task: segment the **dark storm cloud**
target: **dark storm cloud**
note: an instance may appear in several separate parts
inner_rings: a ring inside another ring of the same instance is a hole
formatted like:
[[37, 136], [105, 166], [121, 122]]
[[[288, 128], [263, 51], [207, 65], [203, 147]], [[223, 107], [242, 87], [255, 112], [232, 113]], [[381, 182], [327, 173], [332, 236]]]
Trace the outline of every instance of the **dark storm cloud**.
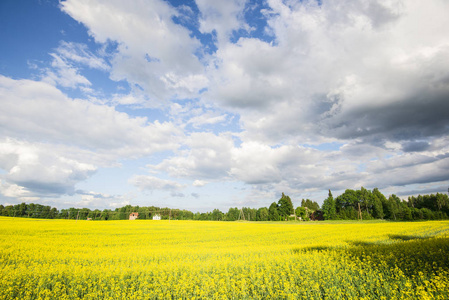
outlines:
[[351, 139], [360, 138], [367, 142], [373, 142], [381, 140], [398, 141], [411, 141], [404, 146], [404, 151], [420, 151], [425, 150], [426, 141], [415, 142], [413, 141], [434, 137], [438, 137], [447, 135], [449, 127], [449, 119], [448, 115], [449, 107], [449, 85], [447, 90], [436, 93], [432, 91], [423, 92], [413, 97], [375, 107], [368, 105], [339, 114], [325, 120], [325, 134], [329, 136], [335, 136], [342, 139]]
[[402, 145], [402, 150], [405, 152], [419, 152], [424, 151], [430, 148], [430, 144], [428, 142], [422, 141], [410, 141], [412, 142], [407, 142]]

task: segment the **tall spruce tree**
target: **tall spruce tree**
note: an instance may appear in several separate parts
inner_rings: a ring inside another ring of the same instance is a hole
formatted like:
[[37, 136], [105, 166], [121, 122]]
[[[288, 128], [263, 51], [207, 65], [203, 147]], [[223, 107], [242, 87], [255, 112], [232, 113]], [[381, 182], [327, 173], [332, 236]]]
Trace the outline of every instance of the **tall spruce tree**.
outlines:
[[322, 209], [324, 216], [325, 219], [330, 220], [336, 219], [337, 215], [336, 210], [336, 203], [331, 192], [331, 190], [329, 190], [328, 198], [324, 200], [322, 207]]

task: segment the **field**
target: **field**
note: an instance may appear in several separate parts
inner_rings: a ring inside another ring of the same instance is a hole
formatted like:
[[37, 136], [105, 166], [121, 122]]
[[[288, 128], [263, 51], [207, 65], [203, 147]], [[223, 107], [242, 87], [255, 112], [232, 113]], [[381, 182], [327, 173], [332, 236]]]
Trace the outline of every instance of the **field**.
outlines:
[[2, 217], [0, 221], [0, 299], [269, 299], [449, 299], [449, 221], [415, 222], [333, 222], [283, 223], [174, 221], [98, 221], [40, 220]]

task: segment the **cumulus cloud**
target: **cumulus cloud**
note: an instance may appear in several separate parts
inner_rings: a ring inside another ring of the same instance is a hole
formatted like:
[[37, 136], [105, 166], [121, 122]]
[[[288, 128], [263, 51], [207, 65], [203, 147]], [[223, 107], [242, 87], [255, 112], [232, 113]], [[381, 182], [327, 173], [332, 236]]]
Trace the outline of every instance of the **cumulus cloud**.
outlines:
[[210, 33], [215, 32], [219, 43], [221, 44], [229, 40], [231, 33], [235, 30], [242, 28], [249, 30], [248, 26], [244, 21], [243, 14], [247, 0], [243, 1], [233, 0], [224, 2], [218, 1], [196, 0], [196, 4], [201, 13], [199, 30], [206, 33]]
[[[17, 80], [0, 75], [0, 149], [1, 191], [4, 196], [24, 199], [75, 193], [77, 184], [91, 177], [99, 168], [118, 164], [121, 159], [152, 157], [148, 168], [158, 176], [134, 175], [127, 182], [143, 191], [168, 191], [171, 197], [200, 196], [194, 193], [184, 194], [185, 186], [176, 179], [189, 180], [194, 188], [218, 181], [244, 183], [253, 187], [247, 191], [248, 197], [259, 200], [285, 191], [294, 195], [364, 186], [384, 188], [424, 185], [448, 181], [448, 138], [449, 119], [445, 116], [449, 108], [449, 40], [447, 36], [449, 3], [442, 0], [423, 2], [418, 0], [338, 1], [291, 1], [269, 0], [258, 3], [247, 1], [196, 1], [196, 6], [181, 5], [175, 8], [168, 1], [156, 0], [126, 3], [118, 0], [68, 0], [60, 3], [61, 10], [84, 25], [100, 50], [96, 51], [86, 44], [62, 41], [57, 48], [51, 50], [51, 66], [44, 71], [41, 81]], [[79, 89], [89, 96], [97, 92], [95, 82], [83, 72], [87, 68], [100, 71], [114, 81], [125, 81], [130, 90], [99, 101], [69, 98], [57, 88]], [[110, 203], [129, 203], [129, 199], [89, 192], [77, 193], [87, 205], [107, 198]], [[140, 108], [152, 108], [161, 121], [151, 121]], [[330, 143], [337, 143], [339, 147], [329, 147]], [[100, 51], [110, 47], [112, 52]]]
[[89, 1], [65, 1], [61, 3], [62, 10], [78, 21], [83, 23], [98, 43], [106, 43], [114, 40], [118, 45], [115, 55], [111, 60], [111, 79], [116, 80], [127, 80], [131, 85], [143, 88], [150, 97], [152, 101], [161, 102], [171, 97], [184, 98], [194, 95], [206, 85], [207, 79], [203, 74], [203, 65], [195, 55], [201, 44], [196, 38], [192, 37], [186, 28], [174, 22], [172, 18], [181, 14], [183, 10], [177, 10], [164, 1], [156, 0], [141, 2], [125, 3], [121, 1]]
[[204, 114], [193, 117], [188, 121], [188, 124], [193, 124], [191, 125], [195, 128], [199, 128], [204, 125], [212, 125], [226, 121], [228, 115], [224, 114], [219, 114], [215, 112], [209, 111], [208, 111], [204, 113]]
[[[240, 38], [236, 44], [228, 43], [217, 50], [215, 63], [218, 67], [211, 70], [211, 84], [205, 97], [239, 113], [243, 127], [252, 137], [274, 143], [290, 138], [305, 139], [315, 136], [347, 139], [360, 138], [372, 143], [380, 140], [410, 140], [443, 135], [448, 124], [442, 113], [447, 110], [449, 57], [447, 34], [448, 20], [443, 14], [449, 8], [446, 2], [436, 1], [431, 4], [414, 1], [401, 2], [397, 1], [362, 2], [346, 1], [336, 3], [324, 1], [321, 5], [311, 1], [291, 3], [272, 0], [268, 2], [268, 26], [275, 42], [271, 43], [253, 38]], [[423, 23], [415, 20], [429, 20]]]
[[3, 196], [4, 198], [23, 202], [30, 202], [35, 201], [40, 199], [40, 198], [36, 196], [31, 192], [25, 188], [16, 184], [13, 184], [6, 181], [0, 180], [0, 192]]
[[[239, 146], [235, 146], [230, 135], [215, 135], [211, 133], [196, 133], [191, 135], [187, 143], [191, 148], [178, 153], [175, 157], [166, 159], [159, 164], [149, 166], [150, 168], [167, 173], [174, 177], [196, 177], [213, 180], [231, 180], [240, 181], [250, 184], [275, 184], [284, 181], [301, 181], [301, 187], [311, 184], [316, 187], [317, 183], [312, 182], [319, 176], [323, 177], [332, 171], [332, 167], [326, 165], [323, 161], [325, 154], [329, 160], [335, 159], [335, 154], [326, 154], [313, 149], [295, 146], [289, 146], [271, 147], [267, 145], [255, 142], [243, 143]], [[202, 180], [195, 180], [193, 186], [203, 186], [206, 182]]]
[[[142, 190], [160, 190], [171, 191], [173, 195], [174, 192], [181, 189], [185, 186], [175, 181], [163, 179], [157, 177], [144, 175], [136, 175], [129, 179], [129, 183], [137, 187]], [[179, 197], [179, 192], [175, 194]]]
[[27, 80], [14, 80], [0, 75], [0, 97], [2, 101], [2, 109], [0, 113], [0, 121], [1, 127], [0, 131], [3, 135], [23, 138], [36, 141], [45, 141], [57, 143], [64, 143], [108, 153], [115, 153], [119, 155], [141, 155], [177, 148], [176, 137], [182, 133], [172, 123], [161, 123], [157, 121], [151, 123], [144, 117], [131, 117], [125, 113], [117, 112], [115, 108], [103, 105], [97, 105], [85, 100], [69, 98], [56, 88], [46, 83]]
[[[185, 10], [172, 8], [167, 2], [153, 0], [142, 6], [137, 3], [125, 5], [115, 1], [102, 2], [66, 1], [61, 4], [64, 11], [88, 27], [92, 36], [99, 42], [117, 41], [119, 45], [112, 61], [111, 78], [118, 80], [124, 79], [141, 87], [155, 99], [194, 96], [204, 87], [209, 88], [202, 98], [238, 113], [243, 127], [252, 137], [274, 143], [290, 138], [305, 139], [332, 137], [343, 139], [362, 138], [369, 142], [402, 139], [407, 140], [442, 134], [441, 128], [447, 127], [445, 118], [440, 116], [447, 104], [446, 98], [448, 93], [447, 72], [448, 67], [446, 30], [448, 23], [444, 15], [447, 3], [439, 1], [428, 4], [417, 1], [379, 1], [375, 2], [347, 1], [335, 3], [307, 1], [294, 3], [277, 1], [267, 1], [267, 8], [263, 9], [267, 22], [266, 30], [274, 37], [272, 43], [256, 38], [241, 38], [234, 44], [228, 39], [231, 33], [248, 26], [244, 18], [246, 3], [231, 1], [219, 4], [197, 1], [199, 12], [199, 29], [204, 33], [215, 31], [222, 39], [216, 52], [205, 63], [210, 67], [206, 69], [195, 54], [201, 45], [200, 41], [192, 36], [187, 28], [173, 21], [173, 16], [180, 17]], [[192, 119], [192, 124], [223, 121], [223, 115], [213, 118]], [[409, 117], [416, 111], [422, 112], [417, 116]], [[423, 18], [430, 21], [418, 25]]]
[[231, 117], [218, 108], [212, 108], [197, 102], [188, 102], [183, 104], [176, 103], [170, 104], [170, 116], [171, 120], [180, 126], [185, 127], [190, 126], [195, 129], [201, 129], [206, 126], [212, 126], [217, 124], [226, 125], [231, 119]]
[[3, 192], [7, 195], [15, 194], [19, 197], [56, 197], [66, 194], [73, 194], [77, 184], [91, 177], [99, 167], [117, 166], [119, 158], [131, 158], [177, 148], [180, 131], [172, 123], [148, 122], [146, 118], [133, 118], [110, 107], [78, 99], [70, 99], [49, 83], [26, 80], [15, 80], [0, 75], [0, 99], [2, 99], [2, 109], [0, 113], [1, 134], [0, 147], [0, 168], [6, 171], [3, 184]]
[[[199, 177], [211, 181], [230, 181], [243, 182], [256, 188], [265, 194], [272, 194], [273, 190], [279, 192], [288, 192], [299, 197], [303, 193], [312, 193], [330, 189], [339, 191], [349, 188], [359, 188], [363, 186], [370, 188], [387, 188], [393, 185], [398, 186], [439, 181], [449, 180], [446, 166], [448, 162], [448, 151], [447, 146], [436, 145], [423, 152], [412, 152], [406, 155], [396, 148], [389, 149], [355, 141], [345, 144], [337, 150], [320, 150], [309, 147], [293, 145], [271, 146], [257, 142], [244, 142], [239, 145], [233, 145], [227, 137], [201, 134], [197, 136], [191, 136], [192, 141], [187, 141], [191, 148], [171, 158], [166, 159], [160, 164], [148, 166], [152, 169], [167, 173], [172, 177], [187, 178]], [[205, 149], [202, 143], [195, 144], [195, 140], [200, 137], [204, 140], [213, 141], [214, 147]], [[202, 180], [195, 180], [193, 186], [202, 186]], [[436, 144], [444, 145], [444, 141]], [[203, 165], [200, 158], [204, 158]]]
[[196, 187], [202, 187], [206, 185], [207, 183], [207, 181], [201, 180], [195, 180], [192, 185]]
[[234, 143], [231, 136], [227, 134], [216, 135], [212, 133], [200, 132], [193, 133], [186, 139], [185, 144], [189, 149], [178, 151], [176, 156], [164, 160], [158, 165], [149, 167], [166, 172], [171, 176], [178, 177], [189, 177], [205, 179], [210, 178], [226, 178], [231, 165], [230, 156]]
[[[113, 195], [91, 191], [76, 190], [74, 193], [81, 196], [81, 200], [75, 203], [78, 207], [92, 207], [102, 209], [106, 207], [110, 207], [115, 208], [124, 206], [130, 204], [130, 200], [126, 197], [122, 195]], [[70, 205], [74, 205], [71, 202]]]
[[[96, 2], [87, 15], [85, 3], [65, 2], [63, 6], [65, 11], [85, 24], [100, 43], [110, 39], [122, 42], [112, 67], [113, 78], [125, 78], [157, 94], [170, 98], [183, 93], [192, 95], [203, 86], [202, 93], [196, 95], [204, 106], [188, 103], [174, 103], [170, 109], [170, 116], [182, 124], [191, 124], [193, 128], [225, 121], [227, 115], [238, 115], [240, 132], [220, 134], [197, 132], [188, 135], [173, 156], [149, 167], [177, 178], [192, 178], [211, 181], [218, 180], [240, 181], [254, 186], [299, 191], [356, 188], [360, 185], [387, 187], [393, 184], [398, 186], [436, 180], [447, 180], [446, 164], [447, 144], [444, 139], [449, 125], [449, 120], [444, 114], [449, 108], [449, 41], [447, 37], [449, 3], [442, 1], [423, 2], [417, 0], [407, 1], [289, 1], [267, 0], [263, 6], [249, 8], [249, 3], [233, 1], [218, 3], [196, 0], [200, 33], [215, 35], [216, 51], [199, 60], [194, 54], [201, 41], [188, 35], [186, 28], [171, 22], [170, 17], [183, 13], [160, 1], [152, 1], [150, 6], [159, 15], [158, 22], [149, 11], [147, 20], [142, 20], [136, 4], [124, 9], [117, 3]], [[253, 31], [245, 17], [247, 11], [259, 9], [264, 21], [264, 38], [248, 35], [232, 38], [237, 31]], [[141, 23], [157, 29], [152, 35], [143, 32], [128, 21], [130, 15]], [[126, 28], [105, 28], [101, 19], [113, 20], [120, 15]], [[180, 52], [169, 52], [171, 61], [178, 64], [176, 69], [167, 62], [166, 46], [176, 47], [181, 41], [185, 45]], [[340, 149], [320, 150], [309, 146], [338, 141]], [[166, 33], [169, 28], [173, 33], [163, 44], [149, 43], [160, 39], [155, 34]], [[125, 30], [134, 29], [142, 41], [137, 45], [135, 37]], [[189, 92], [183, 86], [184, 82], [193, 87]], [[99, 6], [103, 12], [101, 18], [93, 18], [98, 16]], [[160, 90], [156, 90], [147, 83], [156, 84]], [[150, 72], [144, 65], [148, 63], [153, 67]]]
[[[0, 168], [7, 172], [3, 177], [10, 187], [15, 188], [12, 192], [17, 193], [18, 197], [35, 196], [55, 197], [64, 194], [73, 194], [75, 184], [88, 178], [97, 170], [97, 167], [91, 164], [72, 159], [56, 151], [52, 151], [51, 145], [39, 144], [33, 144], [11, 140], [5, 140], [0, 143]], [[12, 191], [10, 189], [4, 193], [6, 197]]]

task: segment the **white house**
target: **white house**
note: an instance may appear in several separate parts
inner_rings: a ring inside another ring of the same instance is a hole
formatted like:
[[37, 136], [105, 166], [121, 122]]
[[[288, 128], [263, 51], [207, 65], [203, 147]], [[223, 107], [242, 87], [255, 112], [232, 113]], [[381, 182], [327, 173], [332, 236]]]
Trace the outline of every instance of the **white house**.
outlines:
[[153, 220], [161, 220], [161, 216], [158, 214], [157, 214], [153, 216]]

